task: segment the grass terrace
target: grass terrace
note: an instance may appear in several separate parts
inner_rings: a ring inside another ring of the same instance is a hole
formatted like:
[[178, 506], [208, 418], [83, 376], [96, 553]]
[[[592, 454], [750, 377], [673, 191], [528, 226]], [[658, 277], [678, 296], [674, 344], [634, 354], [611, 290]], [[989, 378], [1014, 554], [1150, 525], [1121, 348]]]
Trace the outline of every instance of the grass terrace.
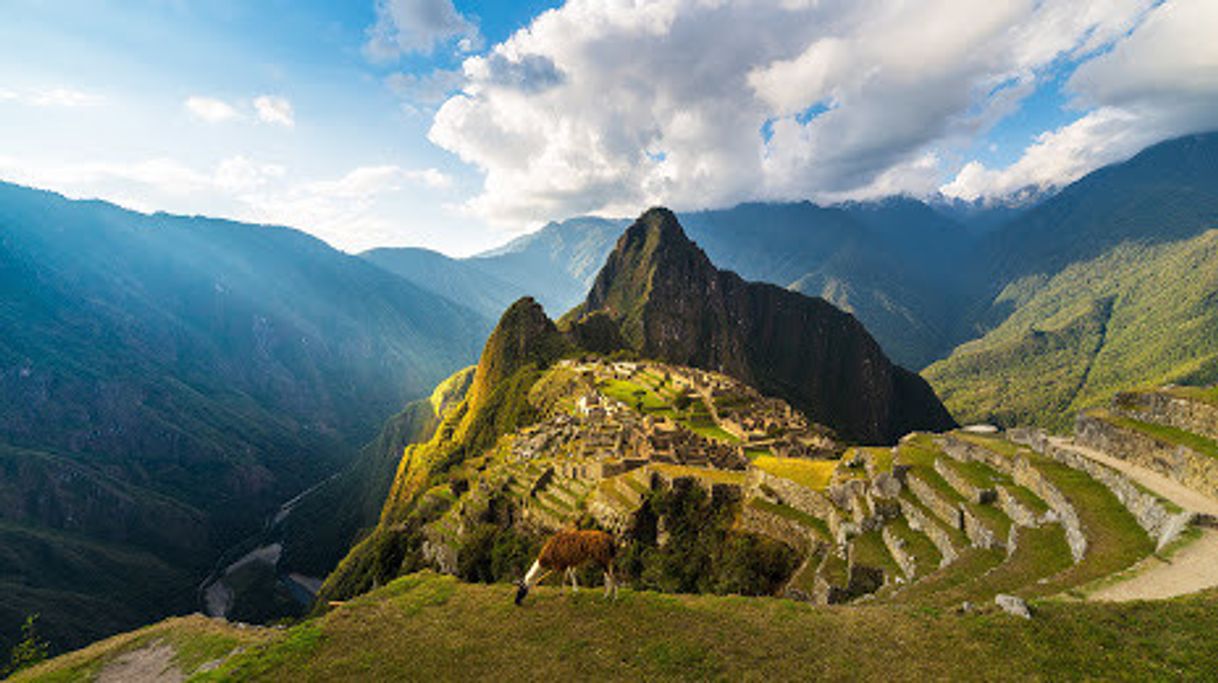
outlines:
[[830, 460], [814, 460], [799, 458], [786, 458], [767, 455], [755, 458], [752, 464], [766, 472], [795, 482], [813, 490], [823, 490], [827, 488], [838, 465], [838, 461]]
[[713, 484], [721, 484], [744, 485], [745, 476], [744, 472], [696, 467], [663, 463], [655, 463], [648, 466], [672, 478], [681, 477], [695, 477]]

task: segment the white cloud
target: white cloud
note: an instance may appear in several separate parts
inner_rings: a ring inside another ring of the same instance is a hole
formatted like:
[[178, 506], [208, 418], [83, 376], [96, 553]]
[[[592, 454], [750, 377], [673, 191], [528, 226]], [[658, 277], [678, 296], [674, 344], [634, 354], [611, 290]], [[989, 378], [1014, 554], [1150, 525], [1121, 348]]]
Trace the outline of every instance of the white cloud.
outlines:
[[1040, 190], [1068, 183], [1101, 166], [1127, 158], [1149, 144], [1171, 137], [1218, 127], [1218, 43], [1211, 35], [1218, 24], [1218, 4], [1209, 0], [1171, 0], [1152, 9], [1136, 30], [1112, 49], [1083, 64], [1070, 79], [1068, 86], [1077, 96], [1077, 105], [1093, 108], [1071, 124], [1041, 134], [1016, 162], [1003, 169], [990, 169], [975, 160], [965, 165], [953, 180], [942, 188], [944, 195], [969, 199], [1007, 195], [1027, 189]]
[[219, 123], [234, 120], [241, 117], [237, 109], [223, 100], [198, 95], [189, 97], [184, 101], [184, 106], [193, 117], [208, 123]]
[[437, 45], [452, 40], [456, 40], [458, 50], [468, 53], [481, 47], [482, 39], [476, 24], [457, 10], [451, 0], [376, 0], [376, 22], [368, 31], [368, 40], [365, 46], [365, 55], [376, 61], [391, 61], [411, 53], [431, 53]]
[[1020, 0], [998, 3], [965, 0], [820, 2], [793, 0], [778, 4], [762, 0], [661, 0], [646, 3], [573, 0], [545, 14], [485, 55], [464, 61], [465, 85], [437, 110], [428, 138], [486, 174], [482, 191], [465, 209], [499, 223], [517, 224], [582, 212], [631, 213], [648, 204], [665, 203], [679, 209], [721, 205], [747, 199], [860, 197], [883, 192], [932, 192], [941, 181], [943, 152], [966, 144], [1016, 107], [1058, 60], [1080, 58], [1124, 36], [1154, 0]]
[[104, 98], [99, 95], [71, 88], [59, 87], [21, 90], [15, 90], [0, 88], [0, 102], [8, 101], [35, 107], [60, 107], [71, 108], [95, 106], [104, 102]]
[[293, 106], [290, 101], [283, 97], [267, 95], [262, 95], [254, 99], [253, 103], [259, 119], [264, 122], [293, 128], [295, 122]]

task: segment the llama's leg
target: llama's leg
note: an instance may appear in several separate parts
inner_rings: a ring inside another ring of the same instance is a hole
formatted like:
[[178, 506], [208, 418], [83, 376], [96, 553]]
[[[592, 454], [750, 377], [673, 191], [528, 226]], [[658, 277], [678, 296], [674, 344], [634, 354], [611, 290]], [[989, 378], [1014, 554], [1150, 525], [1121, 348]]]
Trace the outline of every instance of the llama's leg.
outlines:
[[609, 582], [612, 587], [612, 595], [614, 600], [616, 600], [618, 595], [618, 584], [615, 577], [612, 564], [608, 564], [606, 572]]
[[614, 584], [612, 574], [610, 569], [606, 568], [603, 575], [605, 588], [603, 598], [608, 599], [614, 588]]
[[573, 593], [578, 593], [579, 588], [577, 580], [577, 572], [575, 567], [568, 569], [570, 576]]

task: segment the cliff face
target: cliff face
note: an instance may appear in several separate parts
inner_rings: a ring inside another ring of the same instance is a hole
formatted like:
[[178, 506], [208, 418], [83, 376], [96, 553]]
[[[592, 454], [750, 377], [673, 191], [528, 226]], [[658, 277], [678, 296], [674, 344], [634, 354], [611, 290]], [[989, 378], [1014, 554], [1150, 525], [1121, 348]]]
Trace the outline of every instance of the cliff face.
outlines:
[[926, 383], [921, 378], [891, 363], [860, 322], [819, 298], [811, 298], [771, 285], [747, 282], [731, 272], [718, 270], [682, 230], [675, 216], [667, 209], [651, 209], [640, 217], [620, 238], [584, 302], [564, 319], [577, 335], [586, 322], [605, 315], [617, 323], [623, 343], [646, 357], [723, 372], [755, 386], [761, 392], [783, 397], [815, 421], [832, 427], [846, 438], [871, 443], [890, 443], [912, 429], [947, 429], [955, 423]]

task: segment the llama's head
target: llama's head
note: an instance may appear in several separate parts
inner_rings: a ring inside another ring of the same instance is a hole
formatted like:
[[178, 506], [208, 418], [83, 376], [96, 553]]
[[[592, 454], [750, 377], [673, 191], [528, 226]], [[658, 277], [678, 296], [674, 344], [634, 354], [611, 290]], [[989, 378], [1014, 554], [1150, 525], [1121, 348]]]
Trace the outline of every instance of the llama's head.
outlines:
[[515, 598], [515, 604], [519, 607], [530, 590], [527, 583], [522, 580], [517, 585], [517, 590]]

